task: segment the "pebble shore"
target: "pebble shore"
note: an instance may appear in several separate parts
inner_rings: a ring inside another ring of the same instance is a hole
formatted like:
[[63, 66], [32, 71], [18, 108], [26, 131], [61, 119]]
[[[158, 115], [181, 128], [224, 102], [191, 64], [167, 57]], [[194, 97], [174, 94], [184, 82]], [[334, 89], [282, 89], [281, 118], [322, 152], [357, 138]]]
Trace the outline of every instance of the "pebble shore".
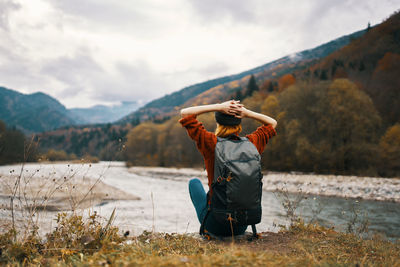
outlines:
[[[329, 175], [303, 174], [295, 173], [288, 173], [266, 172], [263, 178], [263, 189], [267, 191], [286, 191], [292, 193], [301, 193], [314, 195], [331, 196], [346, 198], [355, 198], [382, 201], [388, 201], [400, 203], [400, 178], [386, 178], [364, 177], [351, 176]], [[131, 167], [128, 171], [140, 175], [175, 180], [187, 180], [192, 177], [196, 177], [206, 181], [207, 177], [205, 170], [188, 168], [173, 168], [151, 167]]]

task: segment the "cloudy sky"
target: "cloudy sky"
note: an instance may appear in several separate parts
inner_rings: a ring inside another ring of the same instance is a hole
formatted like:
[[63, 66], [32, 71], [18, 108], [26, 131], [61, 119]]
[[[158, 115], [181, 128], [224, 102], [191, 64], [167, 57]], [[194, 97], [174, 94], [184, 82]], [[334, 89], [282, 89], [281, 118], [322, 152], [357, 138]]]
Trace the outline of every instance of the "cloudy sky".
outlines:
[[68, 107], [86, 107], [98, 104], [113, 104], [123, 101], [149, 101], [192, 84], [215, 78], [240, 72], [302, 50], [312, 48], [346, 34], [366, 28], [368, 21], [373, 25], [381, 22], [400, 7], [400, 0], [286, 0], [282, 1], [260, 0], [141, 0], [122, 1], [101, 0], [0, 0], [0, 85], [25, 93], [41, 91], [55, 97]]

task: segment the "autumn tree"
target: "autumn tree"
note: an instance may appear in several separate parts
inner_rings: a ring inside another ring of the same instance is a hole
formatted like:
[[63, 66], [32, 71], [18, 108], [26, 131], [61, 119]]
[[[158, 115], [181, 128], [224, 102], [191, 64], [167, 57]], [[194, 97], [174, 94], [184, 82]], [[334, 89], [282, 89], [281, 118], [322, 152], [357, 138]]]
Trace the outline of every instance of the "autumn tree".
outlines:
[[276, 82], [271, 80], [268, 80], [264, 81], [261, 87], [261, 91], [267, 92], [270, 93], [274, 92], [276, 90], [275, 88], [279, 86], [275, 84], [277, 83]]
[[61, 150], [57, 150], [51, 149], [46, 153], [45, 158], [50, 161], [64, 161], [68, 159], [68, 156], [66, 152]]
[[[165, 128], [166, 130], [160, 134], [158, 141], [161, 149], [162, 161], [160, 165], [165, 166], [181, 167], [186, 166], [195, 167], [199, 167], [203, 165], [202, 156], [198, 151], [194, 142], [188, 136], [186, 131], [178, 121], [179, 119], [178, 117], [174, 117], [166, 123]], [[199, 116], [198, 120], [203, 121], [212, 114], [206, 114], [209, 116]]]
[[[252, 96], [247, 98], [242, 102], [246, 108], [257, 112], [261, 112], [261, 106], [264, 100], [262, 96], [261, 98], [260, 92], [255, 92]], [[255, 130], [259, 125], [259, 123], [253, 120], [244, 118], [243, 120], [242, 118], [242, 126], [243, 130], [242, 135], [248, 134]]]
[[335, 169], [339, 172], [348, 174], [357, 172], [362, 174], [375, 166], [376, 162], [378, 134], [380, 129], [381, 122], [381, 118], [376, 110], [370, 97], [362, 91], [358, 89], [355, 84], [346, 79], [338, 79], [331, 83], [328, 89], [326, 100], [327, 108], [319, 124], [320, 126], [319, 130], [330, 139], [330, 146], [334, 155]]
[[262, 167], [268, 169], [280, 171], [286, 171], [292, 169], [293, 165], [293, 157], [287, 157], [287, 153], [284, 153], [285, 149], [286, 142], [285, 138], [285, 128], [286, 122], [285, 117], [285, 113], [280, 104], [278, 98], [274, 95], [269, 95], [263, 102], [261, 106], [261, 112], [270, 116], [276, 119], [278, 123], [276, 130], [278, 133], [275, 137], [271, 139], [267, 145], [266, 149], [263, 154], [262, 159]]
[[296, 80], [294, 76], [291, 74], [286, 74], [281, 77], [278, 82], [279, 90], [279, 91], [283, 91], [284, 90], [291, 85], [295, 84]]
[[[194, 142], [190, 139], [185, 130], [178, 121], [180, 119], [176, 116], [161, 124], [156, 124], [148, 122], [138, 125], [129, 132], [127, 138], [127, 147], [125, 155], [128, 165], [133, 166], [156, 166], [179, 167], [187, 166], [196, 167], [203, 166], [201, 154], [197, 150]], [[199, 116], [199, 120], [204, 122], [204, 125], [209, 129], [215, 128], [215, 121], [212, 113]]]
[[384, 120], [384, 124], [388, 126], [400, 122], [400, 79], [399, 75], [400, 71], [400, 54], [397, 54], [388, 52], [380, 59], [372, 75], [370, 82], [367, 86], [367, 91], [372, 97], [377, 108]]
[[[345, 174], [354, 173], [365, 173], [376, 164], [377, 135], [380, 123], [380, 118], [374, 107], [370, 98], [356, 87], [356, 85], [345, 79], [338, 79], [333, 82], [322, 82], [315, 84], [301, 84], [290, 87], [278, 96], [278, 104], [274, 104], [275, 101], [269, 100], [265, 103], [264, 110], [273, 110], [279, 105], [278, 120], [279, 149], [282, 151], [266, 150], [266, 155], [276, 153], [268, 157], [269, 164], [275, 166], [281, 165], [279, 170], [294, 170], [310, 172], [337, 173]], [[282, 163], [274, 162], [276, 157]]]
[[396, 124], [388, 129], [381, 139], [379, 149], [380, 147], [380, 168], [379, 170], [381, 175], [387, 176], [391, 176], [400, 175], [400, 124]]
[[162, 126], [147, 122], [148, 123], [143, 123], [137, 126], [130, 131], [127, 136], [127, 142], [126, 157], [129, 165], [138, 166], [136, 165], [142, 166], [147, 165], [151, 166], [155, 166], [159, 165], [158, 156], [159, 158], [157, 141], [158, 139], [158, 135], [160, 131]]

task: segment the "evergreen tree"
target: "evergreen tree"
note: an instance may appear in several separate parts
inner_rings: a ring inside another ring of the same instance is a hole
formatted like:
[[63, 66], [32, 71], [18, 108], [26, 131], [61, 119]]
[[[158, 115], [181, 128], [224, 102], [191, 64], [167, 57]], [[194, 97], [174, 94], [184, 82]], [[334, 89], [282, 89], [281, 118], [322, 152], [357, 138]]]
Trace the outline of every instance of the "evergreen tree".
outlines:
[[268, 92], [273, 92], [274, 90], [274, 86], [273, 82], [271, 82], [268, 87]]
[[238, 91], [236, 91], [235, 98], [234, 96], [235, 100], [241, 100], [239, 101], [243, 100], [243, 95], [241, 91], [241, 89], [240, 87]]
[[335, 77], [334, 76], [336, 72], [337, 68], [335, 64], [333, 64], [331, 68], [331, 77]]
[[361, 61], [359, 67], [359, 71], [364, 71], [365, 69], [365, 65], [363, 61]]
[[247, 98], [247, 96], [251, 96], [255, 91], [259, 91], [259, 88], [256, 82], [254, 75], [251, 75], [247, 88], [245, 95]]
[[328, 78], [326, 70], [322, 70], [320, 76], [320, 80], [327, 80]]
[[[22, 162], [29, 159], [24, 157], [25, 147], [25, 138], [24, 134], [20, 131], [15, 129], [16, 128], [8, 129], [3, 121], [0, 121], [0, 165], [13, 163], [18, 162]], [[33, 158], [33, 156], [30, 157]]]

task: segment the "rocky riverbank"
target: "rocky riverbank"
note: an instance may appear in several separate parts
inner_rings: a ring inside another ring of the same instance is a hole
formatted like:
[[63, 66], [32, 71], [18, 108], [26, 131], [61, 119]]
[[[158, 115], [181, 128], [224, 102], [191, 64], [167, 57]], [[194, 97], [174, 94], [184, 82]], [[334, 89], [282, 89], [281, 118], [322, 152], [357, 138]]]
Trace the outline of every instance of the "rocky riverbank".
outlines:
[[[292, 193], [300, 193], [316, 195], [341, 197], [346, 198], [356, 198], [372, 200], [397, 202], [400, 203], [400, 178], [382, 178], [366, 177], [348, 176], [326, 175], [288, 173], [266, 172], [263, 178], [263, 189], [267, 191], [286, 191]], [[192, 177], [196, 177], [201, 179], [206, 182], [207, 176], [205, 170], [188, 168], [173, 168], [151, 167], [130, 167], [129, 172], [139, 175], [165, 179], [178, 180], [187, 180]]]

